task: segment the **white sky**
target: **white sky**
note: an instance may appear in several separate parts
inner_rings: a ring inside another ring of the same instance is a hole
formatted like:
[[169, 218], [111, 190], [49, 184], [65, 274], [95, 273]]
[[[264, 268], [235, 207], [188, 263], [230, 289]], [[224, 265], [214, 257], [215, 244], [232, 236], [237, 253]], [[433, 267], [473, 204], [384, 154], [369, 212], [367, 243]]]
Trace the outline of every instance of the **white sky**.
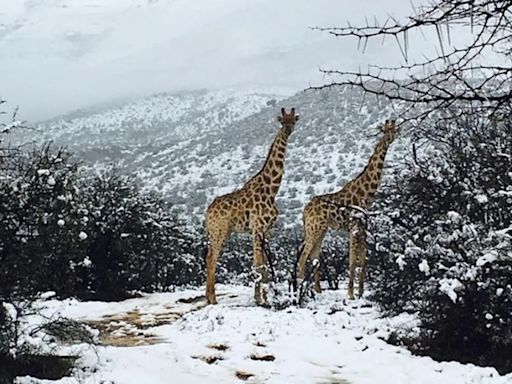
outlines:
[[[387, 13], [400, 17], [410, 13], [411, 6], [408, 0], [98, 0], [0, 0], [0, 97], [8, 100], [11, 105], [20, 105], [20, 117], [29, 121], [44, 119], [90, 105], [121, 98], [142, 96], [158, 92], [205, 88], [247, 88], [300, 90], [311, 84], [321, 84], [323, 80], [318, 68], [356, 69], [368, 63], [396, 64], [401, 58], [395, 43], [390, 40], [382, 46], [379, 42], [369, 46], [365, 55], [358, 52], [356, 41], [337, 39], [325, 33], [310, 30], [309, 26], [331, 26], [345, 24], [348, 19], [353, 25], [364, 23], [364, 17], [384, 19]], [[426, 51], [428, 43], [422, 39], [412, 48], [418, 52]]]

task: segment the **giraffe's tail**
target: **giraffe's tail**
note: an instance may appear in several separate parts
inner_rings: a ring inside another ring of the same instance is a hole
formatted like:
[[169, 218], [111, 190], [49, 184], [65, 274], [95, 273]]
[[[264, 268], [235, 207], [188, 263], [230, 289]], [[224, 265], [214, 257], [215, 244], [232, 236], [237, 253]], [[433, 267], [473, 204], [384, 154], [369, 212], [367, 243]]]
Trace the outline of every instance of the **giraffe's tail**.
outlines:
[[203, 245], [202, 260], [206, 262], [207, 260], [208, 250], [208, 246], [209, 240], [208, 242], [209, 236], [207, 222], [207, 220], [205, 220], [203, 225], [204, 231]]

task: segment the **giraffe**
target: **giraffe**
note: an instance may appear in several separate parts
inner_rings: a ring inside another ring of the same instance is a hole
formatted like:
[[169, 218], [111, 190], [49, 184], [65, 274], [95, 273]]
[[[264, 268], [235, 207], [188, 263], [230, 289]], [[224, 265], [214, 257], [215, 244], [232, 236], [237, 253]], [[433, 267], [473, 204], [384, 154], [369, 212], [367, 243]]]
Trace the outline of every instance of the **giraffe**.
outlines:
[[289, 137], [293, 131], [299, 117], [294, 108], [288, 114], [283, 107], [278, 120], [281, 126], [272, 144], [265, 162], [261, 170], [240, 189], [228, 194], [216, 197], [207, 209], [206, 214], [206, 227], [208, 243], [208, 248], [206, 258], [207, 278], [206, 289], [206, 296], [208, 304], [216, 304], [215, 285], [215, 278], [216, 264], [224, 244], [233, 232], [248, 232], [252, 234], [253, 248], [253, 265], [258, 276], [256, 280], [254, 297], [257, 305], [266, 304], [266, 292], [261, 285], [268, 282], [267, 260], [264, 251], [264, 238], [268, 234], [278, 215], [275, 199], [284, 173], [284, 159]]
[[379, 128], [383, 135], [378, 142], [364, 170], [354, 179], [350, 181], [340, 190], [334, 193], [316, 196], [306, 205], [303, 212], [304, 240], [299, 256], [298, 265], [298, 279], [305, 279], [305, 263], [310, 257], [313, 261], [314, 271], [314, 287], [317, 292], [321, 292], [319, 280], [319, 272], [317, 267], [320, 250], [326, 231], [330, 228], [348, 231], [350, 240], [348, 297], [354, 300], [353, 288], [355, 271], [358, 261], [361, 267], [359, 278], [359, 295], [362, 296], [364, 289], [364, 283], [367, 259], [366, 254], [366, 233], [364, 219], [359, 215], [353, 213], [362, 211], [370, 204], [380, 181], [385, 157], [390, 144], [394, 141], [397, 131], [395, 120], [386, 120], [385, 125]]

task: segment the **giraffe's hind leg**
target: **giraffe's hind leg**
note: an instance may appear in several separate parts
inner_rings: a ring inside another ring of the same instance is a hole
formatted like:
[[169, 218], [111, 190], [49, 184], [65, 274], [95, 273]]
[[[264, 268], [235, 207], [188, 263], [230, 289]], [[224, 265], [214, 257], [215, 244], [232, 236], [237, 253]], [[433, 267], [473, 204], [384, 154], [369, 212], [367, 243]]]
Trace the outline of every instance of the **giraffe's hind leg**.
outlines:
[[[305, 236], [303, 245], [300, 254], [298, 264], [298, 272], [297, 277], [301, 280], [305, 278], [306, 270], [306, 263], [309, 258], [313, 258], [313, 262], [316, 264], [319, 257], [320, 249], [327, 229], [325, 223], [321, 222], [315, 223], [311, 220], [305, 218], [304, 226]], [[319, 275], [318, 268], [315, 268], [315, 289], [319, 290]]]
[[359, 281], [358, 292], [359, 296], [362, 297], [364, 292], [364, 286], [366, 270], [367, 260], [366, 232], [365, 228], [361, 227], [359, 232], [359, 236], [357, 240], [358, 244], [358, 261], [360, 265]]
[[208, 229], [208, 248], [206, 258], [207, 275], [206, 292], [206, 296], [208, 304], [216, 304], [215, 285], [216, 266], [218, 258], [222, 250], [223, 245], [230, 235], [229, 230], [226, 225], [213, 229]]
[[362, 295], [364, 283], [364, 275], [366, 267], [366, 245], [365, 241], [366, 237], [366, 232], [363, 224], [358, 220], [354, 220], [350, 225], [350, 243], [349, 266], [349, 276], [348, 295], [349, 299], [354, 299], [353, 287], [354, 285], [355, 271], [359, 260], [361, 263], [361, 268], [359, 284], [359, 294]]
[[321, 246], [323, 242], [326, 232], [325, 228], [320, 234], [316, 241], [311, 255], [313, 267], [314, 279], [314, 288], [317, 293], [321, 293], [320, 278], [320, 254]]

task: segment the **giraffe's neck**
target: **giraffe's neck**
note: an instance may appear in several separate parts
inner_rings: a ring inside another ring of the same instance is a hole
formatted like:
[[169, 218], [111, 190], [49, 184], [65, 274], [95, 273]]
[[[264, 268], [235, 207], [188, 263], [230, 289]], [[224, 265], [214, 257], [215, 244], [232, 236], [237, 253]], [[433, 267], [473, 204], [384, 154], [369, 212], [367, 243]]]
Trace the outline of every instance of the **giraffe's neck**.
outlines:
[[284, 161], [289, 135], [284, 129], [280, 129], [273, 142], [267, 156], [265, 163], [259, 173], [247, 183], [261, 183], [269, 187], [264, 190], [269, 193], [266, 194], [275, 196], [277, 194], [284, 172]]
[[376, 191], [381, 180], [385, 157], [388, 149], [393, 140], [388, 135], [384, 135], [377, 144], [372, 155], [363, 171], [354, 179], [348, 183], [338, 192], [334, 194], [336, 199], [338, 199], [342, 202], [346, 200], [349, 196], [351, 198], [352, 204], [364, 207], [370, 203]]

